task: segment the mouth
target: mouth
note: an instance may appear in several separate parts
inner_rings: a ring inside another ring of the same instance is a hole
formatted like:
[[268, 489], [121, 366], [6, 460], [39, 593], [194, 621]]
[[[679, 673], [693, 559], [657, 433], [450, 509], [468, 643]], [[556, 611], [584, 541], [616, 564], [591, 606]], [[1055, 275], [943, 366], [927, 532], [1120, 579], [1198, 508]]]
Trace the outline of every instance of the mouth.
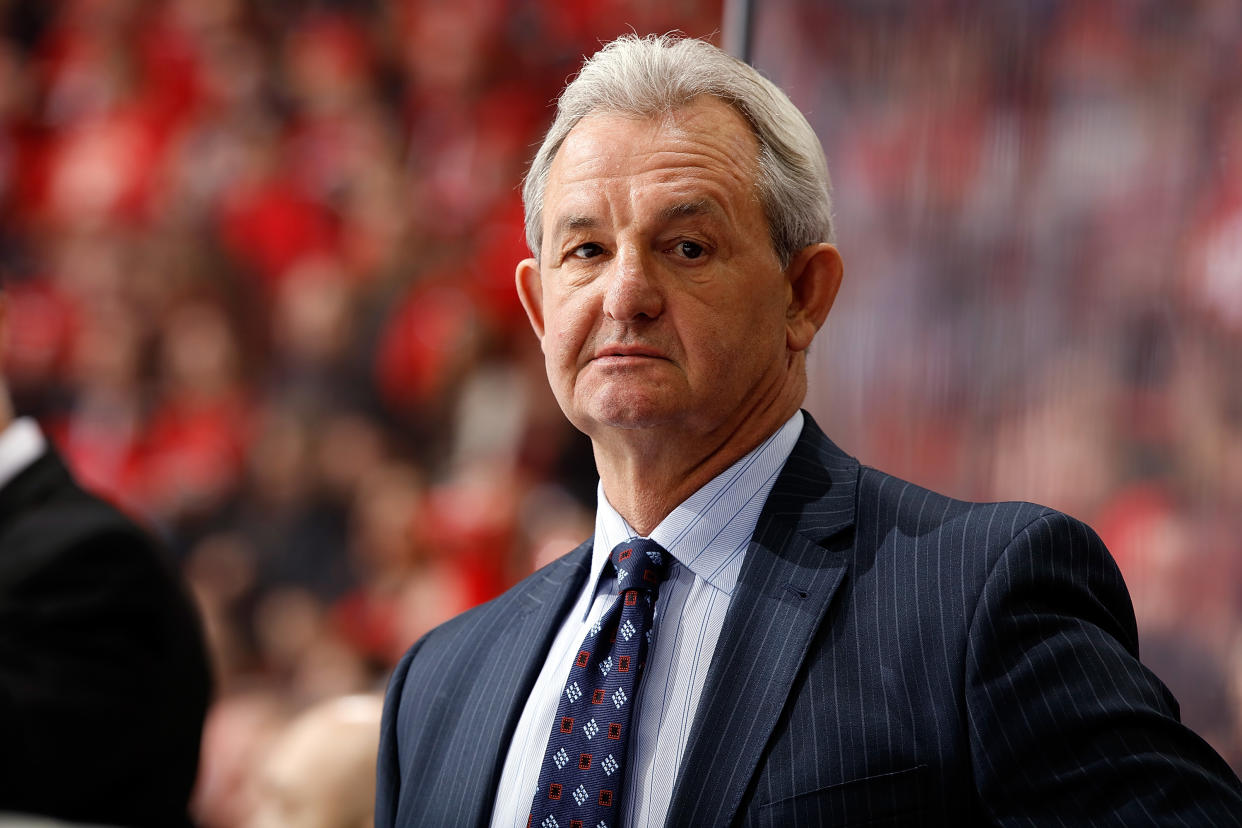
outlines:
[[655, 349], [638, 345], [605, 345], [597, 350], [593, 357], [594, 360], [619, 360], [642, 359], [667, 359], [662, 353]]

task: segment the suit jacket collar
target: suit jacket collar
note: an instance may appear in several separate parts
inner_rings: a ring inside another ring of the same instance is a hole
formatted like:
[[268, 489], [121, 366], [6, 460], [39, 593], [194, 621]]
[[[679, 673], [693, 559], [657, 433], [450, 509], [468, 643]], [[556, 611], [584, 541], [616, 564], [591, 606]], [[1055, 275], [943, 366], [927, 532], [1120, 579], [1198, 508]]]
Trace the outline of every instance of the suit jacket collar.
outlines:
[[69, 471], [54, 449], [49, 445], [43, 454], [0, 488], [0, 530], [17, 516], [26, 512], [33, 506], [46, 500], [55, 493], [76, 485]]
[[[548, 635], [546, 651], [559, 625], [568, 611], [590, 572], [593, 539], [588, 539], [534, 575], [519, 596], [519, 611], [525, 614], [535, 614], [541, 625], [538, 629], [539, 635]], [[557, 615], [556, 611], [562, 608], [564, 612]]]
[[490, 823], [496, 795], [507, 754], [506, 748], [510, 744], [519, 719], [561, 625], [571, 610], [590, 573], [593, 539], [589, 539], [573, 550], [535, 573], [514, 594], [516, 616], [503, 632], [504, 648], [514, 653], [509, 662], [523, 665], [515, 690], [506, 703], [490, 709], [487, 720], [478, 723], [482, 730], [494, 729], [501, 733], [498, 751], [488, 773], [471, 774], [466, 784], [472, 787], [460, 801], [478, 803], [474, 818], [462, 824], [474, 824], [483, 828]]
[[835, 446], [807, 413], [802, 434], [773, 489], [758, 522], [707, 677], [681, 766], [666, 825], [731, 824], [754, 774], [801, 665], [846, 570], [855, 517], [858, 462]]

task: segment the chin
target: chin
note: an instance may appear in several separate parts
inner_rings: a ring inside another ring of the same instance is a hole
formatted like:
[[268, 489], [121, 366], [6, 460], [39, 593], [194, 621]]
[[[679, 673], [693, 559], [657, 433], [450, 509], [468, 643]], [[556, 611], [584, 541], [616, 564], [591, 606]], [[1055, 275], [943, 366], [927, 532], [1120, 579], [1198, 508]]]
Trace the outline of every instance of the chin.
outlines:
[[570, 416], [571, 421], [587, 434], [592, 434], [592, 428], [600, 427], [616, 429], [635, 430], [659, 427], [677, 419], [676, 412], [667, 400], [654, 400], [630, 394], [624, 399], [610, 399], [611, 395], [604, 394], [581, 407], [579, 417]]

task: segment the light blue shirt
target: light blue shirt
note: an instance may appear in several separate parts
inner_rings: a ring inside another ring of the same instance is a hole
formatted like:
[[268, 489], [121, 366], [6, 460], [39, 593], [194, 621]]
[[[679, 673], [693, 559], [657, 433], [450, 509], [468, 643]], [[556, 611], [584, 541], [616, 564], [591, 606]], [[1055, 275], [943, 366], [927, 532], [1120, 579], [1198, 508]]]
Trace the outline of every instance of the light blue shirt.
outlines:
[[[801, 432], [804, 418], [800, 410], [761, 444], [681, 503], [655, 528], [650, 536], [674, 557], [668, 579], [660, 588], [655, 611], [655, 626], [635, 712], [637, 720], [630, 737], [628, 771], [622, 803], [625, 827], [642, 828], [663, 826], [705, 680], [739, 574], [762, 507]], [[518, 723], [503, 768], [491, 822], [492, 828], [525, 828], [560, 694], [584, 636], [619, 594], [614, 577], [604, 577], [604, 565], [615, 545], [638, 536], [606, 499], [601, 485], [599, 489], [591, 573], [573, 608], [561, 625]]]

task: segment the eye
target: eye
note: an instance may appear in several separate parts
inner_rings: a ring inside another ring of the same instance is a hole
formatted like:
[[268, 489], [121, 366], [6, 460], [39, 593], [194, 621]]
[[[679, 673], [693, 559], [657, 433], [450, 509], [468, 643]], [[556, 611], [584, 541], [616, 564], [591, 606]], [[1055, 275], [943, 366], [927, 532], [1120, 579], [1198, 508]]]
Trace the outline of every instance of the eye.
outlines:
[[674, 250], [683, 258], [692, 260], [700, 258], [706, 251], [702, 245], [692, 241], [682, 241], [676, 244]]
[[570, 255], [579, 259], [590, 259], [603, 254], [604, 250], [598, 243], [587, 243], [578, 246], [572, 250]]

